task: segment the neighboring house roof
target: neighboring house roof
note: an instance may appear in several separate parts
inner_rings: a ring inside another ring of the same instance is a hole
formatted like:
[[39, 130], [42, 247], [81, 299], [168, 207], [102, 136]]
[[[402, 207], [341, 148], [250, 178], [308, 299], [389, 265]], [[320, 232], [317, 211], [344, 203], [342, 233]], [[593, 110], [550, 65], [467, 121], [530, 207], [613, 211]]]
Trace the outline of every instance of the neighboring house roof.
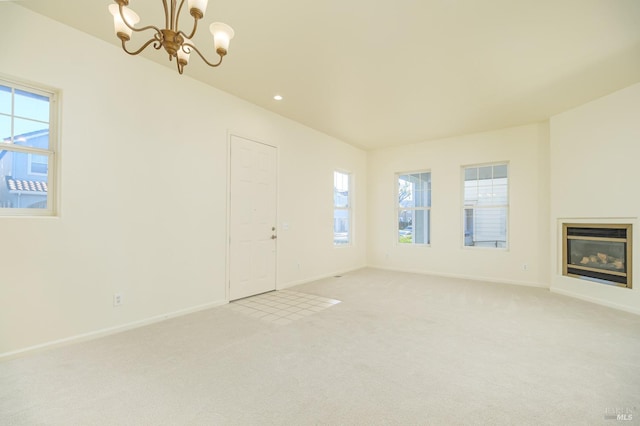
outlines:
[[8, 189], [11, 191], [36, 192], [48, 192], [48, 187], [46, 182], [37, 181], [31, 180], [19, 180], [8, 177], [6, 179]]

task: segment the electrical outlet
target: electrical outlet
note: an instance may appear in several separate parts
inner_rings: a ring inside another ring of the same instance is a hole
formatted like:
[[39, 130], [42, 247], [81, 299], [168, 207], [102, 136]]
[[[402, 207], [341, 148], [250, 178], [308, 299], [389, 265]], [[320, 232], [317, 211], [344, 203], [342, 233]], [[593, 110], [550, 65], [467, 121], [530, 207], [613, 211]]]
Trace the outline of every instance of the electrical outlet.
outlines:
[[114, 293], [113, 298], [113, 306], [116, 307], [121, 306], [123, 302], [123, 297], [121, 293]]

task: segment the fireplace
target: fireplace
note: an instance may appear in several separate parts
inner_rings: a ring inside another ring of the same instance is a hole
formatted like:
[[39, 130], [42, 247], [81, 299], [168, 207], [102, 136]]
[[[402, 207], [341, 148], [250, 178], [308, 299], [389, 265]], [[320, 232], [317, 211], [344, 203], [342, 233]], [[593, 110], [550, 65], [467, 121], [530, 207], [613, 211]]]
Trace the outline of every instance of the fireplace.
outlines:
[[563, 228], [563, 275], [585, 279], [596, 282], [628, 288], [632, 288], [631, 271], [632, 228], [631, 224], [572, 224], [564, 223]]

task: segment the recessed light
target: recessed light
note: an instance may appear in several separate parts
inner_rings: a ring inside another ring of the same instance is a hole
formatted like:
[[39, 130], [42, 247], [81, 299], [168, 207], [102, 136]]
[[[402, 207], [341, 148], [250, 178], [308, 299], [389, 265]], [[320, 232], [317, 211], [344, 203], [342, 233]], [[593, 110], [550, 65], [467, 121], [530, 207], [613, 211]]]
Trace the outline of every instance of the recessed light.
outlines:
[[280, 95], [276, 95], [272, 98], [275, 100], [279, 101], [283, 99], [284, 98]]

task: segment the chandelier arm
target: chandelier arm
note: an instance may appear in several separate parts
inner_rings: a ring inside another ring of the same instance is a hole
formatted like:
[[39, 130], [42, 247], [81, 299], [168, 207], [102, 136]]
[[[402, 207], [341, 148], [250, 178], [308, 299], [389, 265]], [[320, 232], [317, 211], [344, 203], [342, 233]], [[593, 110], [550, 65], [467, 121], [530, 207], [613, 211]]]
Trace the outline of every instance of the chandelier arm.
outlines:
[[183, 64], [182, 66], [179, 60], [176, 60], [177, 68], [180, 75], [182, 75], [183, 74], [184, 66]]
[[162, 47], [162, 43], [159, 39], [158, 40], [157, 35], [153, 37], [155, 38], [150, 39], [137, 50], [135, 51], [131, 51], [127, 50], [126, 45], [126, 41], [122, 39], [122, 47], [124, 51], [130, 55], [136, 55], [140, 53], [148, 47], [151, 43], [156, 43], [152, 46], [157, 50], [158, 50]]
[[178, 35], [179, 34], [185, 38], [191, 40], [194, 36], [197, 30], [198, 26], [198, 19], [194, 19], [194, 24], [192, 32], [188, 35], [181, 30], [178, 31]]
[[184, 1], [185, 0], [181, 0], [180, 4], [178, 7], [177, 12], [175, 18], [175, 26], [174, 30], [177, 32], [178, 32], [179, 20], [180, 14], [183, 7]]
[[163, 0], [163, 4], [165, 16], [165, 28], [170, 28], [169, 25], [169, 14], [167, 2], [166, 0]]
[[[184, 37], [188, 39], [192, 39], [194, 36], [197, 30], [199, 18], [197, 16], [193, 16], [194, 20], [194, 24], [191, 33], [187, 36], [185, 32], [180, 30], [181, 31], [176, 31], [179, 33]], [[184, 2], [184, 0], [182, 0], [179, 11], [178, 12], [178, 16], [179, 16], [182, 5]], [[176, 25], [176, 30], [177, 28], [177, 23]]]
[[171, 0], [170, 17], [170, 26], [165, 27], [168, 29], [174, 30], [175, 28], [175, 18], [176, 18], [175, 14], [176, 4], [176, 0]]
[[161, 32], [159, 28], [155, 26], [151, 25], [140, 28], [136, 28], [132, 26], [129, 24], [124, 16], [123, 11], [123, 4], [119, 2], [119, 10], [120, 16], [125, 25], [130, 29], [135, 32], [141, 32], [150, 29], [152, 29], [156, 31], [156, 33], [161, 34]]
[[194, 50], [206, 64], [212, 67], [216, 67], [220, 65], [222, 61], [224, 56], [220, 54], [220, 60], [216, 63], [215, 64], [208, 61], [198, 49], [192, 44], [188, 43], [185, 43], [182, 45], [190, 48]]

